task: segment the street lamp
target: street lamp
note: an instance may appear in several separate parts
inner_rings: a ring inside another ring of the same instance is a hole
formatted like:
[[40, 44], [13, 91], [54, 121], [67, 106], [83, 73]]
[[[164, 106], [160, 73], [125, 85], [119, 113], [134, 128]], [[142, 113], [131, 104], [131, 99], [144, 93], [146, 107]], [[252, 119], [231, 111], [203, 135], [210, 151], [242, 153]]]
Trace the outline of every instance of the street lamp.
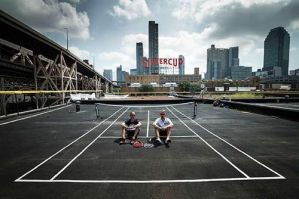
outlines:
[[68, 28], [63, 28], [66, 30], [67, 36], [67, 51], [68, 49]]

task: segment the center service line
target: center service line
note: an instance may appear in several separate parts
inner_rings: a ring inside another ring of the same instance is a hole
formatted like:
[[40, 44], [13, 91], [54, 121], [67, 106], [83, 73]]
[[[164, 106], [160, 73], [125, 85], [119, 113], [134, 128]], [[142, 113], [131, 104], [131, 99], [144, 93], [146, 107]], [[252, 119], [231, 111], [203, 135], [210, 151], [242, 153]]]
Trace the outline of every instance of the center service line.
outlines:
[[121, 116], [128, 111], [129, 107], [120, 115], [101, 133], [89, 144], [77, 155], [65, 166], [49, 180], [52, 181], [59, 175], [73, 162], [83, 153], [92, 145], [95, 141], [109, 129]]
[[175, 108], [173, 107], [175, 110], [184, 116], [189, 119], [194, 123], [196, 124], [207, 132], [224, 142], [233, 148], [246, 156], [255, 162], [272, 172], [282, 178], [285, 179], [285, 177], [280, 174], [267, 166], [264, 164], [260, 162], [246, 153], [240, 149], [231, 144], [222, 138], [215, 134], [210, 131], [197, 122], [192, 119], [181, 112]]
[[232, 166], [247, 178], [250, 178], [247, 174], [240, 169], [230, 161], [223, 155], [219, 152], [206, 141], [200, 136], [192, 129], [185, 123], [175, 114], [167, 107], [168, 110], [183, 124], [192, 132], [199, 138], [207, 145], [219, 155]]
[[18, 181], [24, 177], [38, 168], [52, 158], [64, 150], [71, 145], [76, 142], [83, 137], [99, 126], [112, 117], [122, 109], [122, 108], [118, 110], [110, 116], [101, 122], [91, 129], [89, 130], [85, 133], [67, 145], [58, 151], [54, 154], [52, 155], [42, 162], [29, 171], [27, 172], [17, 179], [14, 181]]

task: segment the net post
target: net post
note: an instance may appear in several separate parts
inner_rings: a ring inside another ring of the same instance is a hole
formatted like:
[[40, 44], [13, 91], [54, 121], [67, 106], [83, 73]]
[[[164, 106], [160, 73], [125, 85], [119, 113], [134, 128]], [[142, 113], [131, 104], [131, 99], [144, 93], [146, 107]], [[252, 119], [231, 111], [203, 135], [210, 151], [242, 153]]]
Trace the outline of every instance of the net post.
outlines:
[[96, 118], [98, 119], [100, 116], [100, 108], [99, 104], [95, 103], [95, 108]]
[[198, 102], [194, 101], [194, 110], [193, 119], [196, 118], [197, 114], [197, 103]]

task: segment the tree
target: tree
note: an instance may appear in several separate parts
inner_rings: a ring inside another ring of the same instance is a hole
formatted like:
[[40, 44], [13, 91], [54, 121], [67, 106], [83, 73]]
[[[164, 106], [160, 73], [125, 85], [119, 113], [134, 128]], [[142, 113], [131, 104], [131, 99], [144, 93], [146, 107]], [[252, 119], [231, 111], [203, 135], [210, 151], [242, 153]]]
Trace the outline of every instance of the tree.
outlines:
[[181, 92], [185, 92], [190, 90], [191, 86], [190, 82], [181, 82], [183, 83], [179, 83], [178, 86], [178, 87]]
[[141, 92], [153, 92], [154, 90], [153, 86], [151, 85], [143, 85], [138, 89], [140, 93]]

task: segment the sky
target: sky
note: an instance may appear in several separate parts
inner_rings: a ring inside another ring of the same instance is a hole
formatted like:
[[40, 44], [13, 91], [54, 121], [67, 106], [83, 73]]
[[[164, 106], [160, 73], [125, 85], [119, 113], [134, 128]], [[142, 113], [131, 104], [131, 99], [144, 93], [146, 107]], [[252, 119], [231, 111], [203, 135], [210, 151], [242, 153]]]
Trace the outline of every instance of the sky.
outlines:
[[185, 74], [193, 74], [194, 67], [199, 67], [201, 75], [206, 72], [207, 49], [213, 44], [219, 48], [227, 48], [239, 45], [239, 52], [240, 66], [253, 66], [253, 71], [263, 67], [264, 40], [271, 29], [280, 26], [284, 27], [289, 33], [291, 38], [290, 45], [290, 59], [289, 66], [290, 70], [299, 68], [299, 0], [99, 0], [0, 0], [0, 8], [4, 11], [43, 34], [60, 45], [66, 47], [66, 27], [69, 31], [69, 50], [82, 59], [87, 59], [101, 75], [104, 69], [113, 69], [114, 81], [116, 76], [116, 67], [122, 65], [124, 70], [128, 71], [132, 68], [136, 68], [136, 42], [143, 42], [144, 48], [144, 55], [148, 57], [148, 21], [153, 20], [159, 24], [159, 57], [175, 58], [182, 54], [185, 58]]

